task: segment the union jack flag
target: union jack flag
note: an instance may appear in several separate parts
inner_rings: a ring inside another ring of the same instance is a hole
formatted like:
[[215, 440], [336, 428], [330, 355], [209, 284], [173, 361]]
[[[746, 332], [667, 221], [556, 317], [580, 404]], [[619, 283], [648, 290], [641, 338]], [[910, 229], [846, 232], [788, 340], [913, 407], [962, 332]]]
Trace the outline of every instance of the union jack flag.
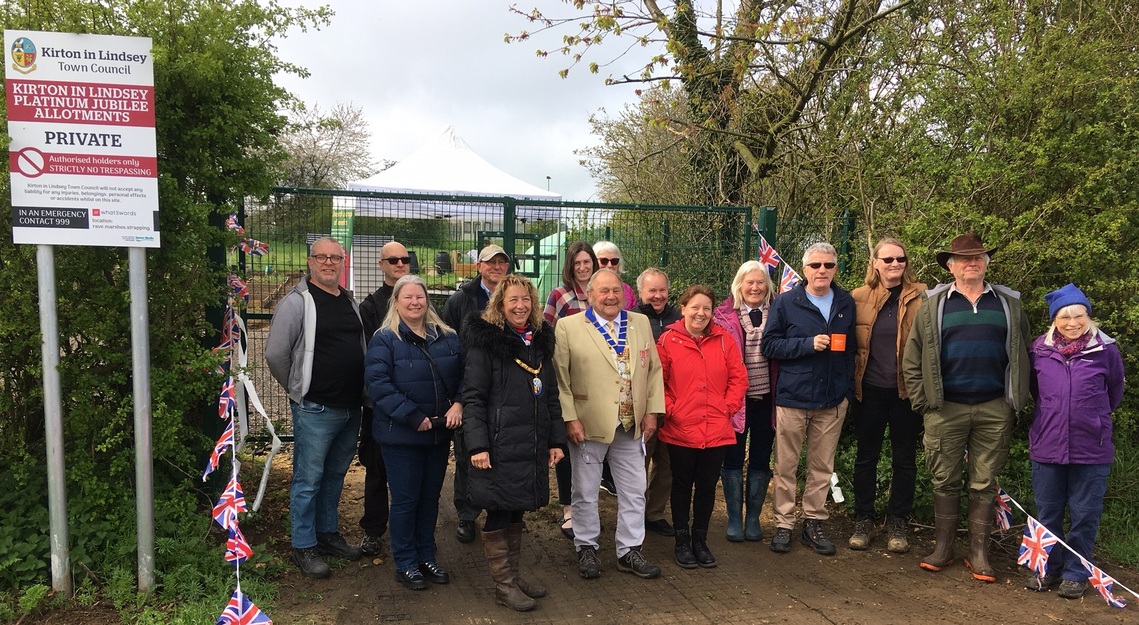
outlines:
[[215, 625], [272, 625], [272, 621], [250, 600], [239, 590], [235, 590], [224, 610]]
[[243, 299], [247, 302], [249, 298], [249, 290], [247, 284], [241, 278], [234, 274], [229, 274], [228, 283], [234, 295]]
[[798, 273], [785, 264], [780, 283], [780, 293], [784, 293], [790, 291], [798, 284], [801, 279]]
[[236, 410], [236, 394], [234, 381], [232, 376], [228, 376], [223, 384], [223, 388], [219, 397], [219, 418], [225, 419], [229, 417], [232, 411]]
[[269, 244], [252, 238], [247, 239], [242, 239], [240, 244], [241, 250], [247, 254], [254, 256], [263, 256], [268, 254], [269, 248]]
[[238, 564], [244, 563], [247, 559], [253, 555], [252, 547], [249, 545], [239, 527], [235, 525], [229, 529], [229, 537], [226, 544], [227, 545], [225, 557], [226, 561]]
[[995, 522], [997, 526], [1002, 532], [1011, 529], [1012, 509], [1010, 504], [1011, 498], [998, 484], [995, 504]]
[[1119, 608], [1127, 607], [1128, 603], [1125, 599], [1115, 597], [1112, 593], [1112, 589], [1115, 582], [1113, 578], [1097, 567], [1084, 559], [1083, 563], [1090, 573], [1089, 582], [1103, 597], [1109, 605]]
[[769, 272], [775, 270], [782, 259], [775, 250], [766, 240], [761, 233], [759, 234], [758, 257], [759, 262], [767, 266]]
[[232, 527], [237, 527], [238, 514], [247, 511], [247, 505], [239, 483], [234, 475], [230, 480], [213, 510], [213, 517], [221, 527], [228, 530]]
[[236, 213], [230, 213], [229, 217], [227, 218], [226, 225], [227, 228], [235, 231], [239, 234], [244, 234], [245, 232], [244, 228], [239, 222]]
[[1033, 517], [1029, 517], [1024, 531], [1024, 535], [1019, 551], [1018, 563], [1034, 571], [1038, 577], [1043, 578], [1046, 573], [1046, 564], [1051, 551], [1059, 539]]
[[208, 461], [207, 466], [202, 476], [203, 482], [219, 465], [221, 456], [226, 452], [226, 449], [233, 445], [234, 435], [234, 429], [233, 420], [229, 419], [224, 431], [218, 439]]

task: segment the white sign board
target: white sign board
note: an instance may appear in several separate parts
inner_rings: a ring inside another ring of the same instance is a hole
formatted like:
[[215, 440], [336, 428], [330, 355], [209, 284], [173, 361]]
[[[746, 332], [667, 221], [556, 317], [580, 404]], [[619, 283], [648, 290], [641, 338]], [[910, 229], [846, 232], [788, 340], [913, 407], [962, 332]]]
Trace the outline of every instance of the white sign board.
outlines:
[[12, 194], [13, 242], [19, 244], [77, 245], [127, 247], [160, 247], [152, 53], [150, 38], [5, 30], [5, 91], [11, 140], [9, 158]]

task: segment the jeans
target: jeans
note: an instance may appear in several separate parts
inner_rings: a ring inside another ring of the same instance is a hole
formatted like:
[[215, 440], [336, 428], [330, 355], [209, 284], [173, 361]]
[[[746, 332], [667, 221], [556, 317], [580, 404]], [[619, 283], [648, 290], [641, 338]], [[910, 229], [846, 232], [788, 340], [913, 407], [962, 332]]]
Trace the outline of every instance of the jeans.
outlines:
[[669, 444], [668, 447], [673, 475], [671, 497], [673, 524], [677, 529], [687, 529], [689, 525], [689, 513], [690, 503], [692, 508], [691, 527], [693, 532], [703, 532], [706, 537], [717, 496], [716, 486], [720, 478], [720, 470], [724, 463], [724, 455], [729, 446], [722, 446], [699, 449]]
[[375, 440], [372, 433], [373, 411], [369, 408], [364, 408], [358, 454], [361, 463], [365, 468], [364, 497], [364, 511], [359, 524], [366, 534], [377, 537], [384, 535], [387, 531], [389, 508], [387, 473], [380, 445]]
[[290, 497], [291, 542], [293, 547], [300, 549], [313, 547], [317, 544], [316, 534], [338, 532], [338, 506], [345, 476], [355, 454], [361, 418], [361, 408], [334, 408], [306, 400], [299, 404], [290, 400], [293, 422], [294, 439], [293, 452], [293, 473]]
[[435, 529], [438, 517], [440, 495], [445, 476], [450, 447], [449, 440], [439, 444], [426, 446], [406, 445], [382, 445], [389, 481], [391, 504], [389, 527], [390, 545], [396, 571], [406, 571], [417, 567], [419, 562], [436, 562]]
[[916, 450], [923, 426], [922, 418], [911, 409], [909, 401], [898, 396], [898, 390], [878, 387], [863, 383], [863, 400], [854, 412], [857, 447], [853, 478], [855, 516], [859, 519], [874, 519], [877, 481], [877, 468], [887, 427], [890, 435], [892, 463], [890, 494], [886, 510], [888, 518], [907, 519], [912, 510], [916, 480]]
[[749, 398], [745, 400], [745, 431], [736, 435], [736, 444], [727, 448], [723, 464], [724, 470], [743, 470], [746, 451], [749, 470], [771, 471], [771, 459], [775, 438], [775, 431], [772, 421], [772, 410], [771, 399], [773, 395], [769, 394], [759, 399]]
[[[1032, 460], [1032, 484], [1038, 511], [1038, 520], [1051, 532], [1064, 541], [1088, 561], [1092, 562], [1092, 550], [1100, 522], [1110, 469], [1110, 464], [1084, 465], [1039, 463]], [[1080, 582], [1087, 581], [1089, 573], [1079, 559], [1057, 544], [1052, 549], [1047, 564], [1048, 573], [1061, 573], [1063, 579]], [[1063, 525], [1066, 506], [1070, 519], [1070, 527], [1065, 535]]]
[[471, 503], [469, 496], [469, 473], [471, 466], [469, 455], [466, 446], [463, 431], [460, 427], [453, 432], [455, 467], [453, 482], [453, 499], [458, 519], [462, 521], [473, 521], [477, 519], [483, 510]]

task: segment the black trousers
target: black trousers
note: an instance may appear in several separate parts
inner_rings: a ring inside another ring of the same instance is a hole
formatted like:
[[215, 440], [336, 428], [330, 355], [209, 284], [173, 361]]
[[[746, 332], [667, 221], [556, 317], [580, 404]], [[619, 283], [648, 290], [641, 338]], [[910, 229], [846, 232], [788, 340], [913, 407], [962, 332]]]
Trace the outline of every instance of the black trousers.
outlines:
[[678, 529], [688, 529], [691, 509], [691, 521], [692, 531], [707, 533], [717, 494], [717, 484], [720, 478], [720, 472], [728, 446], [698, 449], [668, 444], [673, 479], [671, 494], [671, 506], [673, 525]]
[[380, 445], [372, 437], [373, 414], [372, 408], [364, 407], [362, 411], [361, 432], [358, 454], [361, 463], [365, 468], [364, 499], [364, 511], [359, 524], [365, 533], [372, 536], [383, 536], [388, 529], [389, 509], [388, 484], [387, 474]]
[[897, 390], [872, 386], [864, 383], [862, 391], [863, 399], [854, 412], [857, 447], [853, 478], [855, 516], [859, 519], [874, 519], [878, 475], [877, 468], [887, 427], [890, 435], [892, 463], [892, 473], [887, 511], [887, 517], [905, 519], [910, 516], [913, 504], [916, 479], [916, 450], [923, 431], [923, 421], [921, 416], [912, 411], [909, 400], [900, 398]]
[[743, 470], [746, 451], [748, 469], [771, 472], [771, 458], [775, 437], [775, 430], [772, 424], [773, 412], [771, 401], [772, 396], [770, 393], [760, 399], [746, 398], [745, 403], [745, 431], [737, 434], [737, 442], [726, 451], [723, 469], [728, 470]]

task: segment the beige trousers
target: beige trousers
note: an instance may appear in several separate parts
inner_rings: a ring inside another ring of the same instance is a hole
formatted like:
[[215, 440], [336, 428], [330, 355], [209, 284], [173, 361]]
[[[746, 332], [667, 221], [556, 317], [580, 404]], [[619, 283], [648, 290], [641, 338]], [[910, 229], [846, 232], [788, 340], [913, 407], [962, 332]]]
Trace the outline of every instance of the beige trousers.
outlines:
[[776, 406], [776, 434], [774, 450], [773, 503], [776, 527], [791, 529], [795, 526], [795, 507], [799, 461], [805, 438], [806, 446], [806, 480], [802, 498], [802, 515], [804, 519], [825, 520], [830, 517], [825, 505], [837, 447], [849, 402], [845, 399], [834, 408], [814, 410]]

